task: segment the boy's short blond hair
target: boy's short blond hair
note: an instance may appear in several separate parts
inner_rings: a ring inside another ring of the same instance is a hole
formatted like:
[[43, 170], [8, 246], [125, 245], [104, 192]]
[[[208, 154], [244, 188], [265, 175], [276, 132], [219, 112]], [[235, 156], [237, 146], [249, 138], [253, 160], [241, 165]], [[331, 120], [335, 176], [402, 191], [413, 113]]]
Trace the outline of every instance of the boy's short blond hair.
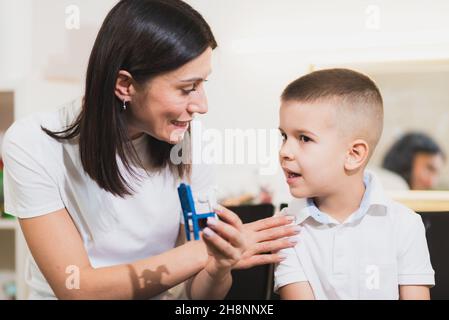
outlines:
[[347, 134], [354, 139], [362, 139], [366, 141], [370, 148], [370, 156], [371, 156], [381, 136], [383, 128], [383, 100], [380, 91], [374, 81], [365, 75], [358, 72], [347, 69], [327, 69], [313, 72], [302, 77], [289, 84], [282, 94], [281, 98], [283, 102], [295, 101], [304, 103], [329, 102], [338, 109], [336, 111], [338, 124], [343, 133]]

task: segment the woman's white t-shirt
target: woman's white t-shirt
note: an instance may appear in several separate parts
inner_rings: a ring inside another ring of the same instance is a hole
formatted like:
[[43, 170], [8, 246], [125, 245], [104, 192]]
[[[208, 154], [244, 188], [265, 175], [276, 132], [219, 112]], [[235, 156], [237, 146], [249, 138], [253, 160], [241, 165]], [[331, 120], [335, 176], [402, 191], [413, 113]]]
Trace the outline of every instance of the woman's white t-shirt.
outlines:
[[[80, 234], [92, 266], [95, 268], [129, 263], [156, 255], [168, 250], [174, 248], [182, 221], [182, 216], [176, 188], [179, 182], [168, 170], [146, 177], [140, 182], [130, 179], [131, 184], [136, 192], [133, 196], [122, 198], [113, 195], [100, 188], [84, 171], [80, 160], [78, 144], [74, 142], [58, 142], [46, 134], [41, 127], [54, 131], [59, 131], [72, 123], [81, 110], [81, 101], [77, 100], [53, 112], [37, 113], [15, 122], [5, 134], [3, 148], [5, 200], [5, 212], [20, 218], [30, 218], [44, 215], [65, 208], [69, 213]], [[27, 257], [26, 281], [30, 288], [30, 298], [37, 299], [56, 298], [31, 255]], [[212, 187], [213, 179], [208, 169], [197, 165], [192, 168], [192, 188], [194, 192], [204, 192]], [[144, 164], [147, 135], [132, 141]], [[174, 298], [172, 292], [168, 291], [155, 298], [166, 299]], [[144, 168], [135, 168], [140, 173], [145, 174]], [[124, 172], [125, 176], [131, 177]]]

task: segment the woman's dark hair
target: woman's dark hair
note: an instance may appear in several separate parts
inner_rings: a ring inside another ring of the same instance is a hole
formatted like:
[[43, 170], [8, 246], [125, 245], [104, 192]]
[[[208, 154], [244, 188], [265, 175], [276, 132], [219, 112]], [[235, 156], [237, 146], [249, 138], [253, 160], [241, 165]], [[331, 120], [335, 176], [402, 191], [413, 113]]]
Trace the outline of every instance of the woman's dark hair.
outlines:
[[384, 158], [382, 166], [386, 169], [396, 173], [403, 177], [411, 188], [411, 179], [412, 167], [415, 156], [419, 153], [429, 154], [430, 155], [441, 154], [444, 159], [445, 156], [442, 150], [434, 140], [425, 134], [417, 132], [419, 133], [409, 133], [405, 135], [400, 139], [396, 141], [386, 154]]
[[[74, 123], [64, 130], [55, 132], [41, 128], [50, 136], [60, 141], [78, 137], [81, 162], [85, 171], [100, 187], [113, 194], [121, 196], [130, 195], [135, 191], [120, 172], [116, 156], [118, 155], [127, 171], [134, 177], [138, 178], [131, 164], [141, 162], [128, 136], [125, 112], [121, 112], [123, 103], [115, 95], [116, 81], [120, 70], [127, 70], [138, 85], [144, 85], [154, 77], [178, 68], [199, 56], [209, 47], [215, 49], [217, 44], [209, 26], [200, 14], [182, 0], [122, 0], [109, 12], [98, 34], [90, 56], [86, 78], [86, 87], [81, 111]], [[148, 156], [154, 171], [160, 171], [168, 166], [173, 174], [180, 178], [189, 177], [191, 172], [190, 163], [173, 164], [170, 160], [170, 152], [173, 145], [148, 135]]]

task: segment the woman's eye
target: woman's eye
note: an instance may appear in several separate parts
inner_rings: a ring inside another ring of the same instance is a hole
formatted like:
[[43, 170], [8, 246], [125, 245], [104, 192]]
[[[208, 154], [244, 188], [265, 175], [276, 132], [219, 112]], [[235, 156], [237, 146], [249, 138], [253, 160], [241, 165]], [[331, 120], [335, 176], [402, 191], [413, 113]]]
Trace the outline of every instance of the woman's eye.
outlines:
[[300, 135], [299, 138], [300, 141], [303, 142], [308, 142], [312, 140], [308, 137], [304, 135]]
[[186, 89], [181, 89], [183, 93], [187, 95], [191, 93], [192, 92], [196, 91], [197, 87], [198, 86], [194, 85], [190, 88]]
[[183, 94], [187, 95], [191, 93], [192, 92], [196, 91], [196, 88], [193, 88], [189, 89], [182, 89]]

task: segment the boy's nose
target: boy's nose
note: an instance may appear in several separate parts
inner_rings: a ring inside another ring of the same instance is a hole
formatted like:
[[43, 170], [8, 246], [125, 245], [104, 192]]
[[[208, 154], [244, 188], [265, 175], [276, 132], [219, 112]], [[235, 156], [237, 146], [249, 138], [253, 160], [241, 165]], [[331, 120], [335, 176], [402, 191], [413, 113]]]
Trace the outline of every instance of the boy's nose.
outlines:
[[281, 160], [292, 160], [294, 157], [287, 144], [288, 143], [284, 143], [281, 148], [279, 152], [279, 156]]

